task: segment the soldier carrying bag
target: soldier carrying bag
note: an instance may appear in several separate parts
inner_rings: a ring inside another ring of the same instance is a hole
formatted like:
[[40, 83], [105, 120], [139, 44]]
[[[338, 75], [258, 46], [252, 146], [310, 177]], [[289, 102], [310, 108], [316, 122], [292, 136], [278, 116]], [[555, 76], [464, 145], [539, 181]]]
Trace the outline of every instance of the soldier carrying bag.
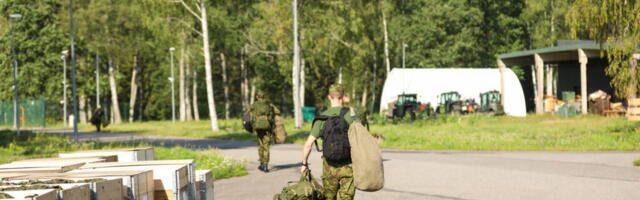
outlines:
[[351, 124], [348, 133], [349, 140], [351, 147], [351, 154], [352, 164], [354, 183], [357, 189], [364, 191], [376, 191], [382, 189], [384, 186], [384, 171], [380, 149], [377, 141], [362, 124], [356, 122]]
[[322, 186], [315, 180], [311, 174], [310, 170], [305, 170], [302, 174], [298, 182], [293, 181], [289, 182], [287, 186], [282, 189], [281, 193], [274, 195], [273, 199], [276, 200], [324, 200], [324, 190]]

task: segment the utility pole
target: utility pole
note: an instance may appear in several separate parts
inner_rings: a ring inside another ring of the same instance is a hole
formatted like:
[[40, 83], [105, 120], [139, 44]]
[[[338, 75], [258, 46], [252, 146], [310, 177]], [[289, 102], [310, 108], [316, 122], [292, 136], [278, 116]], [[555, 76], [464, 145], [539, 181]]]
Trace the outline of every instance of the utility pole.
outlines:
[[14, 123], [16, 128], [16, 132], [18, 137], [20, 136], [20, 123], [18, 115], [18, 98], [17, 81], [18, 65], [16, 52], [15, 35], [14, 27], [13, 23], [14, 20], [22, 17], [22, 15], [20, 14], [11, 14], [9, 19], [15, 19], [10, 21], [11, 31], [11, 36], [12, 42], [11, 49], [12, 53], [13, 71], [13, 78], [14, 100]]
[[73, 129], [75, 142], [78, 143], [78, 123], [77, 125], [78, 119], [78, 109], [77, 90], [76, 67], [75, 43], [74, 18], [73, 0], [69, 0], [70, 23], [70, 34], [71, 52], [72, 82], [72, 87], [73, 109]]
[[174, 62], [173, 53], [175, 50], [174, 46], [169, 49], [170, 51], [171, 69], [171, 76], [169, 79], [171, 83], [171, 87], [172, 105], [172, 121], [175, 125], [176, 116], [175, 118], [175, 96], [174, 71]]
[[66, 77], [67, 72], [66, 67], [66, 60], [68, 52], [69, 51], [65, 50], [62, 52], [62, 56], [61, 58], [63, 62], [63, 121], [64, 125], [62, 126], [66, 127], [67, 125], [67, 85], [66, 81], [67, 75]]

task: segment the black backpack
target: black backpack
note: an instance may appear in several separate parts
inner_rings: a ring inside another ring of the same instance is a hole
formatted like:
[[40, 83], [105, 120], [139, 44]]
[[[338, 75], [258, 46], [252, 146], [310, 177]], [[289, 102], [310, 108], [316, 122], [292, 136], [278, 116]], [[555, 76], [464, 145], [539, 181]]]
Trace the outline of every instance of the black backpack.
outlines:
[[249, 112], [245, 112], [242, 119], [243, 121], [243, 126], [246, 131], [250, 133], [254, 132], [253, 131], [253, 128], [251, 122], [251, 116]]
[[[322, 133], [323, 145], [323, 156], [327, 161], [340, 163], [343, 162], [350, 162], [351, 160], [350, 145], [348, 137], [349, 123], [345, 120], [344, 115], [349, 112], [349, 108], [342, 108], [339, 115], [335, 116], [325, 116], [321, 115], [316, 117], [313, 122], [314, 123], [319, 120], [325, 121], [323, 128], [321, 129]], [[316, 145], [317, 148], [317, 142]]]

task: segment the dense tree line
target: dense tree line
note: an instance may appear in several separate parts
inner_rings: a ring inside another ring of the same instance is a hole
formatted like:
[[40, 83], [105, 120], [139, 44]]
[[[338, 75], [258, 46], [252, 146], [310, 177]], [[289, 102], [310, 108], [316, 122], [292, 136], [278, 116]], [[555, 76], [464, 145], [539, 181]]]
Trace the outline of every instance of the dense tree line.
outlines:
[[[109, 108], [120, 107], [120, 113], [110, 112], [114, 122], [130, 120], [162, 120], [171, 118], [170, 48], [174, 47], [176, 85], [180, 120], [192, 120], [207, 116], [238, 117], [251, 102], [257, 90], [264, 90], [275, 103], [286, 113], [292, 110], [293, 3], [289, 0], [186, 0], [180, 1], [158, 0], [88, 0], [76, 2], [78, 73], [80, 107], [87, 117], [96, 105], [96, 67], [100, 72], [101, 106]], [[319, 1], [297, 0], [300, 50], [300, 90], [303, 106], [313, 106], [324, 103], [326, 86], [338, 82], [345, 85], [354, 105], [368, 107], [376, 101], [389, 69], [402, 67], [402, 51], [406, 50], [405, 66], [409, 68], [441, 68], [456, 67], [493, 68], [496, 54], [554, 45], [556, 39], [568, 39], [569, 29], [565, 22], [565, 14], [574, 0], [421, 0]], [[0, 20], [0, 82], [1, 100], [11, 99], [11, 76], [9, 38], [9, 24], [13, 25], [18, 54], [21, 97], [45, 96], [51, 104], [58, 104], [62, 98], [62, 68], [61, 51], [68, 49], [69, 16], [67, 0], [5, 0], [0, 3], [0, 12], [3, 16]], [[22, 13], [24, 17], [10, 22], [7, 13]], [[207, 70], [212, 77], [211, 88], [207, 88]], [[215, 110], [208, 107], [213, 102]], [[126, 119], [120, 115], [130, 115]]]

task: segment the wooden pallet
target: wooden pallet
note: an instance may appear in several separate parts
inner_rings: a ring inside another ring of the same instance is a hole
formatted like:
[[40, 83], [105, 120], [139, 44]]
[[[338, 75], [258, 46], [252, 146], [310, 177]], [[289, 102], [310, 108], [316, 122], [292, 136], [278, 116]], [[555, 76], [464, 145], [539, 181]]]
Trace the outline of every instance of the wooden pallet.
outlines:
[[213, 173], [209, 170], [196, 170], [196, 199], [199, 200], [213, 200], [214, 196], [214, 181], [215, 179]]
[[90, 157], [111, 156], [117, 156], [117, 161], [122, 162], [138, 161], [155, 160], [154, 148], [121, 148], [119, 149], [98, 150], [76, 151], [78, 152], [63, 153], [59, 154], [60, 159], [61, 158]]

